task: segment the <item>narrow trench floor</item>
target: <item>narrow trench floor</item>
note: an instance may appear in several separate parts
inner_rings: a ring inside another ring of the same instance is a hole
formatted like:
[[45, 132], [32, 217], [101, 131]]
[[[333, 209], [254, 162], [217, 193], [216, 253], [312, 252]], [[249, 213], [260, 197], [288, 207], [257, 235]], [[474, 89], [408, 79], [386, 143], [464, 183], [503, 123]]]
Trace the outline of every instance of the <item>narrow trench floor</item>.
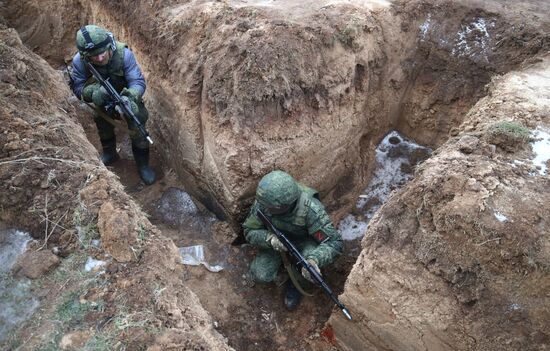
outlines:
[[[189, 204], [181, 204], [182, 196], [189, 198], [172, 170], [163, 171], [158, 157], [152, 148], [151, 164], [158, 176], [157, 182], [150, 186], [144, 186], [140, 180], [133, 160], [128, 150], [129, 141], [125, 135], [118, 144], [122, 159], [109, 168], [117, 175], [129, 194], [137, 200], [156, 226], [179, 247], [203, 245], [206, 260], [210, 265], [220, 264], [225, 268], [216, 274], [201, 266], [187, 266], [183, 278], [187, 286], [198, 296], [203, 306], [210, 314], [215, 322], [216, 329], [228, 339], [229, 344], [237, 350], [333, 350], [323, 328], [335, 306], [319, 289], [313, 297], [305, 297], [296, 311], [287, 311], [283, 304], [284, 281], [287, 277], [283, 267], [277, 283], [264, 286], [252, 283], [247, 277], [248, 266], [255, 254], [255, 248], [249, 245], [232, 246], [231, 242], [235, 236], [227, 224], [219, 221], [198, 203], [190, 204], [194, 209], [189, 210]], [[333, 266], [323, 272], [327, 282], [336, 294], [341, 294], [346, 279], [359, 253], [359, 240], [345, 242], [345, 252]], [[90, 138], [91, 128], [86, 128]]]

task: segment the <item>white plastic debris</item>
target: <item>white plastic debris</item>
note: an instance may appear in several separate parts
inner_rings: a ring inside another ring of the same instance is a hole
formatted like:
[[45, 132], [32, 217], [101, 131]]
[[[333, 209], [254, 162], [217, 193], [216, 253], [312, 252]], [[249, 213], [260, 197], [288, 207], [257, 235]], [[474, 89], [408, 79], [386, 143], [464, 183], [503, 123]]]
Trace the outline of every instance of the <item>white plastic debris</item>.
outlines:
[[507, 217], [503, 214], [497, 211], [494, 211], [494, 215], [497, 220], [501, 222], [506, 222], [508, 221], [508, 217]]
[[85, 271], [87, 272], [100, 270], [98, 269], [106, 264], [106, 262], [101, 260], [97, 260], [91, 257], [88, 257], [88, 258], [85, 265]]
[[212, 266], [205, 261], [204, 256], [204, 250], [203, 245], [194, 245], [196, 246], [183, 247], [179, 248], [179, 250], [182, 261], [183, 264], [197, 266], [203, 264], [210, 272], [219, 272], [224, 268], [220, 265], [214, 265]]

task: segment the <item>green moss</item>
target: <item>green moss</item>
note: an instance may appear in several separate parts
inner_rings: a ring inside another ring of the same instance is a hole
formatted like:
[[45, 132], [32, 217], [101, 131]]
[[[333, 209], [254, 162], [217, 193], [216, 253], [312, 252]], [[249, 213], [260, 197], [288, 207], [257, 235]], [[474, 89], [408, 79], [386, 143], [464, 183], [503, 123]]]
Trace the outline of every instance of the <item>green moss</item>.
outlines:
[[508, 152], [514, 152], [524, 148], [531, 139], [530, 130], [518, 122], [506, 121], [500, 121], [489, 126], [485, 137], [488, 142], [495, 145]]
[[493, 135], [505, 135], [510, 138], [514, 139], [518, 141], [527, 142], [531, 139], [530, 134], [530, 130], [521, 124], [517, 122], [509, 121], [502, 121], [493, 124], [489, 126], [488, 132]]

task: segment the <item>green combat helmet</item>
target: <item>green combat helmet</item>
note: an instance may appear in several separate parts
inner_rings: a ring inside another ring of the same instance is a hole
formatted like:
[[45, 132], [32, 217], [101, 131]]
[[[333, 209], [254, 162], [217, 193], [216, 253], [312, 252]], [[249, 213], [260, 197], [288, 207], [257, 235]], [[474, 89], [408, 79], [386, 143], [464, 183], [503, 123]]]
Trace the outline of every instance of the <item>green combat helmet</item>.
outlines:
[[82, 27], [77, 31], [76, 40], [76, 45], [79, 52], [82, 57], [85, 58], [98, 55], [109, 49], [114, 50], [116, 46], [115, 40], [112, 34], [99, 26], [93, 25], [87, 25]]
[[256, 198], [259, 204], [271, 214], [283, 214], [290, 210], [300, 195], [300, 190], [298, 185], [291, 175], [282, 171], [277, 170], [269, 173], [263, 177], [260, 181], [256, 191]]

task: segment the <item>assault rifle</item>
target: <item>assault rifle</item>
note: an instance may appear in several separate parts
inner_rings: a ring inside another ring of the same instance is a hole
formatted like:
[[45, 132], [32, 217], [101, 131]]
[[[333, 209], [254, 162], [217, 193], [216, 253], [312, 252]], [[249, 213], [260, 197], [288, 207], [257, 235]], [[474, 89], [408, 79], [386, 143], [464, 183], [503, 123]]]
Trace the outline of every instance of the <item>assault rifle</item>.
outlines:
[[261, 210], [258, 209], [257, 213], [260, 219], [267, 228], [273, 233], [274, 233], [295, 260], [298, 267], [304, 267], [313, 279], [323, 290], [328, 297], [338, 306], [349, 320], [353, 320], [349, 312], [346, 308], [338, 299], [323, 279], [318, 271], [314, 268], [311, 265], [301, 254], [282, 232], [277, 229]]
[[121, 115], [124, 116], [135, 125], [143, 137], [152, 145], [153, 141], [144, 127], [132, 111], [129, 99], [123, 99], [120, 94], [116, 91], [109, 81], [104, 79], [91, 63], [84, 61], [87, 67], [94, 77], [106, 90], [110, 96], [113, 100], [113, 105], [115, 106], [115, 110]]

